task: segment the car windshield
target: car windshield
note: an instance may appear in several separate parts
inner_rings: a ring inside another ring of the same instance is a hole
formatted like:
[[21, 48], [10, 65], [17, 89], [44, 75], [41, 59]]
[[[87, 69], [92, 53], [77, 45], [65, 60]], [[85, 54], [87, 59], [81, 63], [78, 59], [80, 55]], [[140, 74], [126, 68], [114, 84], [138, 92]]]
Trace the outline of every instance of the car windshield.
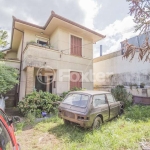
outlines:
[[86, 107], [89, 99], [89, 96], [88, 95], [80, 94], [69, 94], [65, 99], [63, 102], [64, 103], [76, 106], [82, 107]]

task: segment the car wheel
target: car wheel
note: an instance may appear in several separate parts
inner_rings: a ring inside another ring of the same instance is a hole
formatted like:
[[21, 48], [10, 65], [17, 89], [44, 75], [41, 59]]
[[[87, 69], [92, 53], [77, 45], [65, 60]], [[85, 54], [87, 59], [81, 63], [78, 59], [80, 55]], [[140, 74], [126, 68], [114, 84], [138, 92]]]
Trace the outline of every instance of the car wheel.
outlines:
[[69, 125], [70, 123], [71, 122], [65, 119], [63, 119], [65, 125]]
[[93, 127], [92, 125], [93, 129], [99, 129], [102, 123], [102, 119], [100, 117], [96, 117], [93, 123]]
[[124, 113], [124, 109], [122, 108], [120, 108], [119, 112], [119, 116], [120, 116]]

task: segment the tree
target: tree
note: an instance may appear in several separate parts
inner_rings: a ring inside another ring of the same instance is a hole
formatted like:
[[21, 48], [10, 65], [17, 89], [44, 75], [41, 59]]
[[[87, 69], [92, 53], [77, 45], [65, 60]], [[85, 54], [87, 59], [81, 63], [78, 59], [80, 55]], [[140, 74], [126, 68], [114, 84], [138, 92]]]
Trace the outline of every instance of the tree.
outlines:
[[150, 61], [150, 44], [149, 39], [148, 32], [150, 28], [150, 0], [126, 0], [130, 2], [129, 13], [134, 16], [134, 20], [133, 20], [136, 24], [135, 29], [136, 33], [138, 31], [140, 31], [140, 34], [146, 34], [146, 37], [144, 42], [141, 47], [137, 47], [131, 44], [129, 44], [127, 40], [125, 42], [124, 40], [125, 50], [126, 50], [123, 56], [124, 58], [128, 58], [130, 55], [131, 57], [130, 61], [131, 60], [133, 59], [137, 50], [139, 51], [139, 60], [143, 60], [144, 57], [145, 59], [145, 61]]
[[0, 62], [0, 94], [4, 94], [8, 91], [12, 89], [18, 82], [17, 78], [18, 76], [18, 70], [14, 68], [7, 66], [2, 62]]
[[[6, 40], [8, 37], [7, 31], [0, 30], [0, 48], [3, 48], [7, 46], [8, 44], [7, 40]], [[0, 59], [4, 58], [4, 53], [0, 52]]]
[[8, 38], [8, 36], [7, 31], [0, 30], [0, 47], [4, 48], [5, 47], [9, 44], [8, 43], [6, 39]]

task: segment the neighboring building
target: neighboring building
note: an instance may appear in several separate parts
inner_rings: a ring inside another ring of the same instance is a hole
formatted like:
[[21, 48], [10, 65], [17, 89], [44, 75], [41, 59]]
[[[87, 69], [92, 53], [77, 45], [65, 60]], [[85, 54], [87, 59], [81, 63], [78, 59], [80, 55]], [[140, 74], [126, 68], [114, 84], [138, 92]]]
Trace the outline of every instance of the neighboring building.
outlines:
[[[51, 16], [43, 27], [26, 22], [13, 17], [11, 48], [5, 52], [5, 60], [6, 64], [10, 65], [20, 70], [20, 86], [18, 87], [19, 97], [20, 101], [26, 94], [31, 93], [34, 89], [39, 90], [47, 91], [53, 93], [60, 94], [65, 91], [67, 91], [74, 87], [78, 87], [88, 89], [93, 89], [93, 44], [106, 37], [98, 33], [76, 23], [67, 19], [56, 14], [52, 10]], [[84, 79], [84, 74], [88, 74], [87, 76]]]
[[[143, 83], [145, 84], [145, 87], [149, 89], [150, 85], [150, 64], [149, 62], [139, 61], [138, 56], [138, 54], [140, 53], [136, 52], [135, 56], [131, 62], [130, 63], [129, 59], [124, 59], [123, 56], [123, 50], [121, 50], [115, 52], [98, 57], [93, 60], [94, 66], [93, 65], [94, 79], [94, 87], [103, 90], [110, 91], [111, 88], [117, 85], [123, 85], [127, 87], [128, 90], [131, 86], [132, 85], [136, 85], [139, 87], [140, 84]], [[143, 43], [144, 37], [142, 34], [140, 37], [135, 37], [128, 40], [130, 42], [128, 43], [134, 44], [138, 46], [139, 45], [135, 43]], [[129, 90], [132, 94], [141, 95], [142, 95], [142, 90], [138, 89], [139, 90]], [[150, 90], [148, 90], [148, 93], [150, 97]], [[136, 39], [142, 39], [140, 40], [136, 41], [138, 40]]]

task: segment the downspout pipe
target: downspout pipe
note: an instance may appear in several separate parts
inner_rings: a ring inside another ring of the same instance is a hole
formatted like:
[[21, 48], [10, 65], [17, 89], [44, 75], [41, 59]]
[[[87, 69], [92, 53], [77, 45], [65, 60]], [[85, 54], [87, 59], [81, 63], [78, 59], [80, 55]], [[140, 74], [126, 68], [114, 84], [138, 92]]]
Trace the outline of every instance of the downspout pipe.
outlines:
[[22, 40], [21, 54], [20, 59], [20, 67], [19, 73], [20, 75], [19, 80], [19, 84], [18, 97], [18, 101], [20, 96], [20, 92], [21, 86], [20, 88], [21, 80], [21, 76], [22, 64], [22, 60], [23, 54], [22, 55], [23, 51], [24, 37], [24, 32], [14, 27], [14, 29], [15, 29], [20, 32], [22, 32], [23, 35]]

